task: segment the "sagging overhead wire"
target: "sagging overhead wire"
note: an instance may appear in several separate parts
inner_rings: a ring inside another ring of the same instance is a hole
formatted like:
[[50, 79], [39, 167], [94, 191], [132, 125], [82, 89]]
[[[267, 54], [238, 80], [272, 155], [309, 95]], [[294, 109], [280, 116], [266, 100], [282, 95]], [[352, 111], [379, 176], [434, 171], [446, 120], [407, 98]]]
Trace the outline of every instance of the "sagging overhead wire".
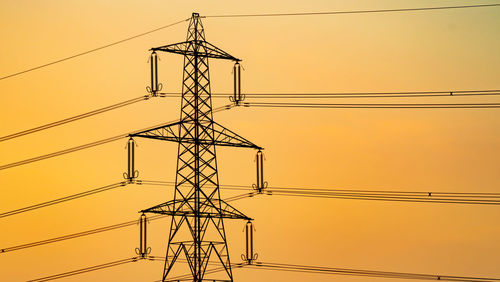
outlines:
[[[265, 194], [270, 195], [320, 198], [365, 200], [392, 201], [434, 203], [463, 204], [488, 205], [500, 205], [500, 193], [488, 192], [439, 192], [401, 191], [379, 190], [332, 189], [325, 189], [297, 187], [266, 187]], [[169, 181], [145, 180], [134, 179], [133, 181], [124, 181], [92, 189], [75, 194], [6, 212], [0, 213], [0, 218], [6, 217], [54, 205], [76, 199], [111, 190], [131, 184], [141, 185], [164, 186], [173, 187], [176, 183]], [[219, 185], [220, 189], [249, 191], [250, 192], [225, 199], [227, 201], [236, 200], [261, 194], [259, 191], [252, 191], [253, 187], [241, 185]], [[213, 187], [208, 184], [207, 187]]]
[[[366, 200], [391, 201], [434, 203], [465, 204], [489, 204], [500, 205], [500, 193], [476, 192], [429, 192], [407, 191], [370, 190], [328, 189], [289, 187], [267, 187], [264, 194], [271, 195], [321, 198], [349, 199]], [[80, 237], [131, 226], [137, 224], [137, 220], [133, 220], [117, 224], [49, 239], [0, 249], [0, 253], [10, 252], [57, 242]], [[168, 186], [174, 186], [175, 182], [147, 180], [136, 180], [137, 184]], [[262, 194], [252, 190], [251, 192], [238, 195], [224, 199], [226, 202], [230, 202]], [[220, 189], [251, 190], [253, 187], [242, 185], [221, 185]], [[168, 215], [155, 215], [147, 218], [151, 221], [162, 218]]]
[[90, 272], [107, 268], [113, 267], [130, 263], [135, 262], [139, 260], [141, 260], [141, 258], [135, 257], [131, 257], [133, 258], [129, 258], [110, 262], [106, 263], [75, 270], [62, 273], [48, 276], [31, 280], [28, 280], [28, 282], [41, 282], [50, 281], [63, 278], [81, 274]]
[[11, 163], [0, 166], [0, 170], [3, 170], [23, 165], [43, 160], [63, 155], [94, 147], [105, 144], [125, 138], [130, 134], [127, 133], [104, 139], [85, 144], [55, 152], [27, 159]]
[[478, 281], [485, 282], [500, 281], [500, 278], [471, 277], [467, 276], [438, 275], [430, 274], [424, 274], [400, 272], [377, 271], [371, 270], [350, 269], [346, 268], [335, 268], [290, 264], [261, 262], [257, 262], [251, 265], [246, 265], [247, 268], [258, 269], [306, 273], [327, 274], [337, 275], [358, 276], [368, 277], [387, 278], [412, 279], [419, 280], [433, 280], [450, 281], [471, 282]]
[[315, 12], [280, 13], [271, 13], [249, 14], [230, 14], [210, 15], [202, 16], [205, 18], [231, 18], [254, 17], [269, 17], [292, 16], [307, 16], [330, 15], [353, 14], [382, 13], [399, 12], [414, 12], [421, 11], [442, 10], [459, 9], [478, 8], [495, 7], [500, 6], [500, 4], [478, 4], [474, 5], [447, 6], [428, 7], [406, 8], [380, 9], [366, 10], [335, 11]]
[[[27, 243], [0, 249], [0, 254], [35, 247], [58, 242], [90, 235], [132, 226], [138, 224], [138, 219], [129, 221], [103, 227], [76, 233], [65, 235], [43, 240], [34, 242]], [[253, 193], [247, 193], [240, 195], [235, 196], [224, 199], [224, 201], [229, 202], [238, 200], [250, 197], [252, 197], [257, 194]], [[148, 217], [148, 221], [152, 221], [163, 218], [168, 217], [168, 215], [154, 215]]]
[[361, 200], [384, 201], [404, 202], [425, 203], [467, 204], [476, 205], [500, 205], [500, 193], [467, 193], [445, 192], [426, 192], [384, 191], [354, 190], [319, 189], [299, 188], [275, 188], [271, 187], [266, 189], [266, 194], [271, 195], [284, 196], [317, 198], [330, 199], [346, 199]]
[[403, 103], [382, 104], [368, 103], [335, 103], [337, 104], [329, 103], [294, 103], [250, 102], [245, 102], [241, 104], [245, 107], [275, 108], [305, 108], [316, 109], [337, 108], [335, 109], [344, 108], [367, 109], [457, 109], [500, 108], [500, 103], [457, 103], [453, 104], [437, 103], [420, 104], [414, 103], [403, 104]]
[[188, 19], [181, 20], [176, 22], [159, 27], [130, 37], [114, 42], [92, 49], [79, 53], [60, 59], [41, 65], [21, 71], [4, 76], [0, 77], [0, 81], [6, 79], [37, 70], [43, 68], [59, 63], [79, 57], [85, 55], [107, 48], [138, 38], [155, 32], [166, 28], [174, 26], [181, 23], [190, 20]]
[[[255, 93], [245, 94], [245, 98], [274, 99], [321, 99], [344, 98], [402, 98], [427, 97], [472, 96], [485, 96], [483, 95], [493, 96], [500, 95], [500, 90], [480, 90], [464, 91], [460, 90], [458, 91], [430, 91], [398, 92], [356, 92], [334, 93]], [[51, 128], [92, 116], [116, 109], [155, 97], [181, 97], [181, 93], [173, 92], [168, 93], [162, 93], [145, 95], [108, 106], [85, 113], [22, 131], [1, 137], [0, 142], [9, 140]], [[212, 98], [226, 98], [231, 97], [228, 93], [213, 93]], [[244, 106], [250, 106], [258, 103], [251, 103]], [[264, 106], [262, 105], [254, 105], [252, 106]]]
[[430, 97], [441, 97], [464, 96], [496, 96], [500, 95], [500, 90], [473, 90], [471, 91], [460, 90], [456, 91], [417, 91], [395, 92], [349, 92], [315, 93], [314, 92], [308, 93], [249, 93], [245, 94], [246, 98], [282, 99], [305, 99], [303, 98], [311, 99], [352, 98], [407, 98]]
[[[500, 96], [500, 90], [472, 90], [468, 91], [464, 90], [458, 90], [454, 91], [420, 91], [386, 92], [321, 92], [287, 93], [244, 93], [245, 98], [280, 99], [331, 99], [338, 98], [342, 99], [351, 98], [413, 98], [446, 97], [469, 96]], [[176, 92], [161, 92], [162, 97], [177, 98], [182, 96], [182, 93]], [[233, 93], [211, 93], [212, 98], [232, 98]]]
[[[448, 6], [431, 7], [409, 8], [384, 9], [372, 10], [362, 10], [340, 11], [314, 12], [284, 13], [274, 13], [252, 14], [236, 14], [214, 15], [203, 16], [206, 18], [230, 18], [253, 17], [265, 17], [288, 16], [302, 16], [325, 15], [354, 14], [377, 13], [402, 12], [427, 11], [432, 10], [466, 9], [467, 8], [480, 8], [500, 6], [500, 4], [480, 4], [476, 5]], [[169, 24], [114, 42], [92, 49], [63, 58], [51, 62], [14, 73], [0, 77], [0, 80], [2, 80], [17, 76], [69, 60], [85, 55], [107, 48], [150, 34], [163, 29], [174, 26], [189, 20], [188, 18]]]
[[0, 218], [2, 218], [22, 213], [42, 208], [54, 205], [83, 197], [93, 195], [102, 192], [114, 189], [119, 187], [123, 187], [129, 184], [128, 182], [124, 181], [104, 186], [86, 191], [49, 201], [36, 204], [6, 212], [0, 213]]
[[[86, 273], [113, 267], [135, 262], [142, 260], [157, 261], [162, 261], [159, 259], [152, 259], [148, 258], [132, 257], [133, 258], [128, 258], [97, 265], [75, 270], [53, 275], [48, 276], [31, 280], [28, 280], [28, 282], [42, 282], [55, 280], [72, 276]], [[223, 266], [218, 268], [214, 268], [206, 270], [204, 274], [210, 274], [218, 272], [224, 270]], [[191, 273], [170, 278], [173, 279], [185, 279], [191, 277]], [[238, 263], [230, 265], [233, 267], [241, 267], [246, 266], [242, 263]]]
[[128, 100], [91, 111], [81, 114], [50, 123], [29, 129], [15, 133], [0, 137], [0, 142], [1, 142], [16, 138], [37, 132], [58, 126], [79, 120], [96, 115], [113, 110], [133, 104], [143, 101], [148, 100], [155, 96], [151, 95], [144, 95], [139, 97]]
[[[129, 221], [103, 227], [75, 233], [56, 237], [44, 240], [17, 245], [0, 249], [0, 253], [5, 253], [35, 247], [67, 240], [95, 234], [113, 230], [127, 227], [137, 225], [139, 221], [135, 220]], [[166, 217], [168, 215], [155, 215], [148, 217], [148, 221], [151, 221]]]
[[[127, 133], [122, 134], [108, 138], [89, 143], [74, 147], [51, 153], [19, 161], [3, 165], [0, 166], [0, 170], [3, 170], [27, 164], [59, 156], [71, 153], [90, 148], [105, 144], [125, 138], [132, 134], [148, 130], [170, 124], [176, 121], [169, 121], [171, 122], [162, 123], [157, 125]], [[215, 109], [213, 112], [218, 112], [229, 109], [233, 107], [232, 105], [227, 105]]]
[[[56, 199], [36, 204], [13, 210], [6, 212], [0, 213], [0, 218], [12, 216], [18, 214], [27, 212], [46, 207], [62, 203], [73, 200], [103, 192], [126, 186], [131, 184], [142, 185], [152, 185], [171, 186], [171, 187], [175, 186], [175, 182], [160, 181], [142, 180], [138, 180], [134, 179], [133, 181], [124, 181], [100, 187], [81, 192]], [[251, 193], [245, 194], [233, 197], [227, 199], [227, 201], [235, 200], [247, 197], [251, 197], [255, 195], [255, 193]], [[248, 190], [241, 188], [234, 188], [229, 185], [226, 189]]]
[[[329, 189], [305, 187], [267, 187], [263, 190], [263, 194], [270, 195], [320, 198], [343, 199], [368, 200], [413, 202], [428, 203], [465, 204], [494, 205], [500, 205], [500, 193], [490, 192], [452, 192], [430, 191], [402, 191], [380, 190], [339, 189]], [[253, 187], [242, 185], [220, 185], [219, 189], [240, 190], [244, 191], [253, 190]], [[150, 185], [169, 186], [174, 186], [174, 182], [158, 181], [142, 180], [146, 184]], [[240, 195], [250, 197], [261, 194], [256, 190], [251, 193]]]

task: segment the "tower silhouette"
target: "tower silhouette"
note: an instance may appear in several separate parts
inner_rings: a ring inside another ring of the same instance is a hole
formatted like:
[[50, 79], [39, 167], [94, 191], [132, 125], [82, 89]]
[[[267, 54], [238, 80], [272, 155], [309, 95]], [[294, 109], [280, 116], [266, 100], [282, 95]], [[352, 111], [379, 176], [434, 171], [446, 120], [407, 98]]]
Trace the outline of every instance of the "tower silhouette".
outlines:
[[[156, 60], [156, 52], [166, 52], [184, 55], [184, 65], [180, 120], [168, 125], [137, 133], [130, 136], [178, 142], [177, 170], [175, 184], [174, 199], [141, 211], [145, 213], [167, 214], [171, 216], [171, 222], [162, 281], [181, 281], [180, 279], [169, 280], [173, 267], [179, 259], [185, 259], [193, 277], [182, 281], [233, 281], [233, 277], [227, 244], [227, 240], [223, 219], [251, 219], [220, 198], [219, 183], [216, 155], [216, 146], [245, 147], [263, 149], [219, 124], [213, 120], [208, 58], [225, 59], [237, 62], [241, 61], [206, 41], [204, 30], [199, 14], [193, 12], [189, 25], [186, 41], [151, 49]], [[208, 264], [224, 270], [215, 274], [206, 274]], [[158, 80], [152, 71], [152, 82]], [[152, 84], [152, 91], [154, 92], [159, 88]]]

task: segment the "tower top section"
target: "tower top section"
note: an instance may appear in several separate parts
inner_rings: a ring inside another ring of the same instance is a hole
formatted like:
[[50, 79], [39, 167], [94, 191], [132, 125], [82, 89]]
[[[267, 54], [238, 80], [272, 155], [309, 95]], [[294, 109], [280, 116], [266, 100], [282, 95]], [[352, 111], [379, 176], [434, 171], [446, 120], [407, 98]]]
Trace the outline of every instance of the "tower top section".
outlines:
[[233, 56], [212, 44], [206, 41], [204, 29], [201, 19], [198, 13], [193, 13], [189, 24], [186, 41], [157, 47], [151, 48], [152, 51], [159, 51], [179, 54], [187, 56], [191, 56], [211, 58], [231, 60], [237, 62], [241, 60]]

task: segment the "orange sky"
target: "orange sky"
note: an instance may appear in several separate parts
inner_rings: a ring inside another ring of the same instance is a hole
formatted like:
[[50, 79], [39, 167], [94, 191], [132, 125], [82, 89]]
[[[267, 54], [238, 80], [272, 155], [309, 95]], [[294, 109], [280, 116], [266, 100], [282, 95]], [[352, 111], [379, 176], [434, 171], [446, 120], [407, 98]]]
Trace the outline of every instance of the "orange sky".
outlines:
[[[262, 92], [422, 91], [498, 89], [500, 80], [500, 7], [427, 12], [253, 19], [204, 19], [207, 40], [244, 61], [243, 92]], [[500, 192], [500, 122], [499, 109], [325, 109], [321, 110], [239, 108], [215, 114], [215, 120], [266, 149], [265, 176], [270, 185], [305, 187], [423, 191]], [[256, 237], [255, 247], [261, 261], [419, 273], [500, 277], [499, 207], [376, 202], [347, 200], [286, 198], [263, 196], [234, 202], [239, 209], [255, 219]], [[190, 16], [194, 10], [203, 15], [245, 13], [346, 10], [471, 4], [467, 1], [271, 1], [236, 3], [232, 1], [194, 1], [189, 6], [182, 1], [1, 1], [0, 22], [2, 29], [0, 77], [128, 37]], [[148, 48], [185, 40], [187, 22], [111, 48], [0, 82], [2, 95], [1, 136], [146, 94], [145, 88], [149, 83]], [[0, 171], [0, 213], [120, 181], [126, 168], [125, 139], [80, 152], [11, 169]], [[131, 186], [28, 213], [0, 219], [0, 248], [21, 244], [135, 219], [138, 211], [172, 198], [172, 188]], [[32, 135], [0, 143], [0, 165], [109, 137], [178, 118], [179, 99], [155, 99]], [[138, 243], [138, 228], [129, 228], [0, 255], [1, 281], [22, 281], [133, 256]], [[174, 180], [177, 145], [138, 139], [137, 164], [143, 179]], [[225, 148], [217, 149], [221, 184], [254, 184], [254, 151], [245, 149]], [[161, 278], [162, 262], [141, 262], [69, 278], [65, 281], [153, 281]], [[344, 277], [237, 269], [233, 271], [237, 281], [380, 281], [384, 279]], [[160, 78], [166, 91], [181, 91], [182, 57], [161, 53]], [[210, 61], [212, 92], [232, 91], [231, 62]], [[338, 100], [334, 102], [428, 102], [443, 103], [500, 102], [494, 97], [447, 97], [430, 99]], [[244, 222], [226, 221], [231, 259], [238, 263], [244, 250]], [[151, 222], [149, 242], [155, 256], [164, 256], [169, 221]], [[214, 106], [224, 105], [230, 101], [217, 99]], [[221, 191], [224, 198], [239, 192]]]

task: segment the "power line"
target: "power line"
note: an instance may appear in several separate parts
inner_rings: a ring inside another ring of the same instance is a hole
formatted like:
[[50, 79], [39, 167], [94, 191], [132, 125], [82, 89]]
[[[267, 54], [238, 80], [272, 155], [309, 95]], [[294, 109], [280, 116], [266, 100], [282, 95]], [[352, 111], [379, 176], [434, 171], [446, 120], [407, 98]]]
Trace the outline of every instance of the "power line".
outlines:
[[[491, 201], [495, 204], [500, 201], [500, 193], [492, 192], [454, 192], [432, 191], [411, 191], [389, 190], [334, 189], [305, 187], [290, 187], [268, 186], [263, 191], [268, 195], [291, 194], [295, 194], [299, 196], [329, 197], [334, 196], [357, 197], [397, 197], [401, 199], [422, 199], [428, 202], [441, 200], [448, 201], [452, 201], [483, 202], [487, 203]], [[219, 185], [220, 189], [229, 190], [235, 190], [252, 191], [250, 197], [259, 194], [252, 186], [245, 185], [224, 184], [226, 185]], [[148, 185], [169, 186], [175, 186], [174, 182], [165, 181], [139, 180], [138, 181]], [[207, 187], [211, 187], [209, 184]]]
[[[500, 95], [500, 90], [479, 90], [465, 91], [459, 90], [461, 91], [416, 91], [394, 92], [339, 92], [321, 93], [317, 92], [289, 93], [245, 93], [244, 98], [283, 99], [312, 99], [351, 98], [401, 98], [436, 97], [468, 96], [496, 96]], [[162, 97], [176, 98], [181, 97], [182, 93], [176, 92], [161, 92]], [[211, 93], [212, 98], [225, 98], [232, 97], [233, 93]]]
[[19, 132], [1, 137], [0, 138], [0, 142], [16, 138], [37, 132], [72, 122], [92, 116], [116, 109], [130, 105], [141, 101], [148, 100], [155, 96], [149, 95], [144, 95], [139, 97], [128, 100], [91, 111], [71, 117], [60, 120]]
[[463, 96], [496, 96], [500, 95], [500, 90], [485, 90], [483, 91], [437, 91], [421, 92], [417, 91], [413, 92], [355, 92], [333, 93], [251, 93], [245, 94], [245, 98], [256, 98], [279, 99], [292, 99], [303, 98], [312, 99], [351, 98], [407, 98], [430, 97], [440, 97]]
[[156, 28], [152, 30], [141, 33], [121, 40], [111, 43], [92, 49], [79, 53], [60, 59], [41, 65], [28, 69], [15, 73], [1, 77], [0, 76], [0, 80], [2, 80], [13, 77], [33, 71], [39, 69], [53, 65], [59, 63], [72, 59], [88, 54], [107, 48], [113, 46], [117, 45], [121, 43], [135, 39], [155, 32], [166, 28], [171, 27], [186, 21], [190, 19], [185, 19], [180, 21], [179, 21], [166, 25]]
[[[132, 220], [116, 224], [93, 229], [75, 233], [56, 237], [39, 241], [21, 244], [16, 246], [8, 247], [0, 249], [0, 253], [5, 253], [35, 247], [58, 242], [90, 235], [132, 226], [138, 224], [138, 220]], [[253, 197], [257, 193], [253, 192], [239, 195], [225, 199], [226, 202], [236, 201], [242, 199], [249, 197]], [[167, 217], [169, 215], [154, 215], [147, 218], [148, 221], [151, 221]]]
[[[323, 198], [355, 199], [392, 201], [421, 202], [438, 203], [471, 204], [481, 204], [500, 205], [500, 193], [486, 192], [441, 192], [401, 191], [379, 190], [328, 189], [295, 187], [268, 187], [265, 191], [270, 195]], [[6, 217], [42, 208], [107, 191], [130, 184], [160, 186], [166, 186], [173, 187], [176, 183], [169, 181], [145, 180], [136, 180], [132, 182], [124, 181], [92, 189], [75, 194], [10, 211], [2, 213], [0, 213], [0, 218]], [[226, 189], [251, 191], [250, 193], [243, 194], [226, 199], [226, 201], [236, 200], [248, 197], [252, 197], [259, 194], [256, 190], [252, 192], [252, 187], [243, 185], [220, 185], [220, 189]]]
[[286, 13], [272, 13], [250, 14], [231, 14], [211, 15], [203, 16], [206, 18], [231, 18], [254, 17], [266, 17], [289, 16], [307, 16], [328, 15], [351, 14], [381, 13], [398, 12], [413, 12], [418, 11], [441, 10], [457, 9], [476, 8], [495, 7], [500, 6], [500, 4], [480, 4], [476, 5], [447, 6], [430, 7], [408, 8], [380, 9], [372, 10], [361, 10], [339, 11], [315, 12], [308, 12]]
[[94, 271], [126, 264], [140, 260], [142, 259], [134, 256], [133, 258], [129, 258], [110, 262], [98, 265], [87, 267], [80, 269], [62, 273], [48, 276], [31, 280], [28, 280], [28, 282], [41, 282], [54, 280], [58, 279], [72, 276], [77, 275]]
[[[129, 221], [103, 227], [75, 233], [56, 237], [44, 240], [22, 244], [6, 248], [0, 249], [0, 253], [5, 253], [35, 247], [67, 240], [95, 234], [113, 230], [131, 226], [138, 224], [138, 220]], [[148, 217], [148, 221], [151, 221], [166, 217], [166, 215], [153, 215], [155, 216]]]
[[[135, 257], [114, 261], [102, 264], [71, 271], [53, 275], [48, 276], [41, 278], [30, 280], [27, 282], [41, 282], [50, 281], [58, 279], [86, 273], [90, 272], [104, 269], [134, 262], [141, 260], [161, 261], [157, 259], [152, 257], [143, 258]], [[209, 269], [205, 271], [206, 274], [210, 274], [219, 272], [225, 269], [222, 266], [217, 268]], [[189, 278], [190, 274], [182, 275], [176, 277], [171, 279], [180, 279]], [[242, 267], [246, 265], [242, 263], [231, 264], [232, 267]]]
[[269, 195], [318, 198], [329, 199], [342, 199], [365, 200], [400, 202], [429, 203], [458, 204], [489, 205], [500, 205], [500, 196], [496, 195], [475, 195], [469, 196], [452, 194], [447, 196], [441, 194], [435, 195], [431, 193], [413, 194], [389, 193], [370, 193], [348, 192], [329, 192], [307, 191], [288, 190], [286, 189], [276, 190], [268, 187], [265, 191]]
[[[341, 192], [354, 193], [358, 192], [362, 193], [381, 194], [385, 195], [389, 194], [404, 195], [435, 196], [458, 197], [485, 197], [500, 198], [500, 193], [492, 192], [455, 192], [433, 191], [413, 191], [391, 190], [378, 190], [356, 189], [334, 189], [322, 188], [300, 187], [279, 187], [274, 186], [267, 189], [282, 190], [302, 191], [309, 192], [335, 192], [333, 193]], [[236, 186], [235, 184], [230, 186]]]
[[326, 274], [369, 277], [388, 278], [413, 279], [420, 280], [431, 280], [454, 281], [470, 282], [477, 281], [485, 282], [492, 281], [500, 281], [500, 278], [469, 277], [465, 276], [437, 275], [400, 272], [377, 271], [371, 270], [365, 270], [342, 268], [336, 268], [288, 264], [261, 262], [256, 262], [256, 264], [247, 265], [246, 267], [257, 269], [284, 271], [307, 273]]
[[71, 153], [90, 148], [94, 147], [108, 143], [122, 139], [128, 136], [128, 134], [122, 134], [116, 136], [104, 139], [89, 143], [74, 147], [55, 152], [27, 159], [11, 163], [0, 166], [0, 170], [3, 170], [23, 165], [55, 157]]
[[[470, 91], [429, 91], [399, 92], [356, 92], [334, 93], [251, 93], [245, 94], [246, 98], [281, 99], [312, 99], [351, 98], [390, 98], [401, 97], [405, 98], [424, 97], [438, 97], [461, 96], [495, 96], [500, 95], [500, 90], [474, 90]], [[61, 125], [99, 114], [126, 106], [142, 101], [147, 100], [155, 96], [150, 94], [141, 96], [135, 98], [111, 105], [85, 113], [22, 131], [12, 134], [0, 137], [0, 142], [9, 140]], [[158, 93], [158, 97], [181, 97], [182, 93], [174, 92]], [[212, 98], [228, 98], [232, 93], [213, 93]]]
[[86, 191], [71, 195], [41, 203], [32, 205], [22, 208], [2, 213], [0, 213], [0, 218], [6, 217], [26, 212], [54, 205], [76, 199], [106, 191], [114, 189], [119, 187], [123, 187], [129, 184], [128, 182], [124, 181], [104, 186]]
[[[256, 14], [245, 14], [209, 15], [204, 17], [209, 18], [226, 18], [249, 17], [263, 17], [286, 16], [301, 16], [347, 14], [377, 13], [398, 12], [406, 12], [417, 11], [434, 10], [457, 9], [471, 8], [492, 7], [500, 6], [500, 4], [482, 4], [480, 5], [447, 6], [433, 7], [409, 8], [388, 9], [370, 10], [335, 11], [323, 12], [291, 13], [278, 13]], [[62, 62], [82, 56], [91, 53], [129, 41], [155, 32], [166, 28], [171, 27], [186, 21], [190, 19], [185, 19], [166, 25], [117, 41], [92, 49], [79, 53], [60, 59], [41, 65], [8, 75], [0, 77], [0, 80], [2, 80], [13, 77]]]
[[242, 106], [249, 107], [276, 108], [348, 108], [359, 108], [386, 109], [390, 108], [405, 109], [429, 109], [458, 108], [462, 109], [469, 108], [500, 108], [500, 103], [466, 103], [446, 104], [442, 103], [426, 104], [419, 104], [415, 103], [405, 104], [401, 103], [387, 104], [378, 104], [364, 103], [356, 104], [340, 103], [336, 104], [328, 103], [279, 103], [257, 102], [244, 102]]
[[[174, 182], [161, 181], [143, 180], [134, 180], [133, 182], [125, 181], [120, 182], [96, 188], [70, 195], [60, 198], [40, 203], [17, 209], [6, 212], [0, 213], [0, 218], [11, 216], [18, 214], [27, 212], [46, 207], [77, 199], [118, 188], [126, 186], [130, 184], [145, 185], [175, 186]], [[255, 196], [256, 192], [255, 191], [248, 194], [245, 194], [229, 198], [225, 201], [237, 200], [242, 198]], [[249, 190], [241, 188], [233, 188], [229, 186], [224, 189]]]
[[[0, 170], [3, 170], [27, 164], [59, 156], [71, 153], [90, 148], [105, 144], [125, 138], [132, 134], [159, 127], [170, 124], [175, 121], [171, 121], [169, 122], [160, 124], [128, 133], [118, 135], [108, 138], [89, 143], [74, 147], [51, 153], [19, 161], [3, 165], [0, 166]], [[217, 108], [212, 112], [217, 112], [233, 108], [231, 104]]]

